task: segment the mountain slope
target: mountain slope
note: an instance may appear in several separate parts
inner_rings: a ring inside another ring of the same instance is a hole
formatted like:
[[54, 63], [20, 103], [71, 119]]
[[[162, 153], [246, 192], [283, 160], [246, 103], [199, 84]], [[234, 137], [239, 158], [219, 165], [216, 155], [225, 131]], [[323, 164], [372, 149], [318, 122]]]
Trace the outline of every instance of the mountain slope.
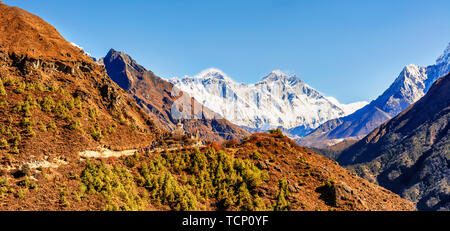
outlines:
[[449, 132], [450, 124], [450, 74], [436, 81], [436, 82], [425, 96], [415, 104], [392, 119], [379, 127], [362, 140], [347, 149], [339, 156], [338, 161], [343, 165], [349, 165], [361, 176], [376, 182], [398, 194], [417, 203], [419, 209], [427, 210], [450, 209], [450, 171], [449, 167], [450, 159], [450, 136]]
[[[175, 89], [174, 85], [157, 76], [152, 72], [147, 70], [125, 53], [116, 51], [111, 49], [105, 57], [99, 61], [104, 65], [109, 76], [121, 87], [129, 93], [148, 114], [154, 118], [160, 125], [168, 130], [173, 130], [180, 119], [183, 119], [184, 129], [190, 133], [195, 133], [197, 129], [201, 137], [205, 140], [222, 142], [229, 139], [239, 140], [250, 134], [222, 118], [214, 112], [205, 107], [193, 99], [188, 95]], [[179, 105], [186, 113], [177, 114], [176, 112], [180, 108], [174, 108]], [[190, 111], [193, 107], [193, 112]]]
[[[269, 179], [260, 186], [261, 194], [274, 198], [279, 190], [279, 180], [286, 180], [286, 191], [291, 195], [288, 199], [291, 210], [321, 210], [325, 211], [340, 210], [362, 211], [393, 210], [408, 210], [413, 209], [409, 201], [398, 200], [400, 197], [377, 185], [368, 182], [356, 176], [340, 166], [334, 161], [319, 155], [303, 147], [299, 147], [294, 141], [280, 133], [272, 132], [272, 134], [255, 133], [239, 145], [225, 150], [234, 154], [237, 158], [250, 159], [259, 168], [265, 170], [269, 173]], [[277, 200], [271, 203], [277, 205]]]
[[0, 3], [0, 68], [0, 197], [3, 205], [18, 209], [44, 210], [54, 208], [59, 198], [62, 187], [73, 188], [79, 187], [66, 178], [73, 172], [83, 166], [78, 152], [89, 150], [94, 150], [101, 146], [116, 150], [132, 149], [147, 145], [159, 137], [162, 132], [136, 103], [108, 77], [104, 69], [95, 63], [78, 48], [72, 45], [61, 36], [56, 29], [38, 17], [23, 10]]
[[350, 115], [340, 118], [328, 121], [319, 127], [307, 136], [298, 140], [299, 144], [302, 145], [320, 148], [340, 142], [343, 140], [356, 140], [362, 138], [384, 122], [394, 117], [424, 96], [434, 82], [439, 78], [450, 72], [450, 64], [449, 60], [450, 54], [450, 43], [443, 55], [439, 57], [435, 64], [427, 67], [420, 67], [413, 65], [406, 66], [399, 76], [387, 90], [375, 100], [368, 105]]
[[[90, 131], [89, 125], [102, 129], [107, 124], [113, 126], [131, 139], [142, 136], [141, 141], [137, 140], [122, 141], [114, 139], [117, 145], [134, 142], [139, 143], [154, 139], [158, 132], [149, 117], [113, 82], [108, 77], [104, 69], [97, 65], [79, 49], [68, 42], [50, 25], [38, 17], [20, 9], [1, 4], [1, 19], [0, 32], [9, 35], [0, 37], [1, 77], [6, 93], [2, 98], [3, 106], [1, 119], [4, 126], [9, 126], [13, 128], [23, 120], [28, 119], [34, 126], [40, 120], [45, 123], [46, 114], [55, 114], [56, 123], [81, 125], [82, 130]], [[105, 136], [105, 141], [112, 141], [116, 134]], [[33, 117], [34, 112], [39, 115]], [[48, 111], [52, 113], [43, 113]]]
[[357, 108], [354, 104], [348, 107], [342, 108], [335, 104], [335, 99], [331, 100], [306, 84], [299, 77], [286, 75], [280, 71], [274, 71], [257, 83], [250, 85], [236, 83], [229, 77], [221, 71], [215, 68], [211, 68], [202, 72], [196, 76], [192, 77], [186, 76], [181, 79], [176, 78], [169, 80], [184, 91], [194, 96], [198, 101], [237, 125], [248, 128], [251, 130], [265, 130], [276, 127], [280, 127], [286, 129], [292, 129], [291, 132], [299, 136], [303, 136], [324, 122], [331, 119], [343, 116]]

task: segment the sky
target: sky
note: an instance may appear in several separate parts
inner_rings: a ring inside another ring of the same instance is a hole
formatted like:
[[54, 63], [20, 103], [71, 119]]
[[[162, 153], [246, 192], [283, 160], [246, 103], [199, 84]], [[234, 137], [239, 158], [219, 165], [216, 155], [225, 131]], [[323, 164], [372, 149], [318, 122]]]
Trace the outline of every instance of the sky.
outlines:
[[444, 50], [450, 41], [450, 0], [296, 0], [154, 0], [82, 0], [72, 1], [50, 0], [2, 0], [5, 4], [17, 6], [39, 16], [57, 28], [66, 39], [79, 45], [95, 57], [104, 57], [110, 48], [125, 52], [146, 68], [164, 78], [192, 76], [210, 67], [219, 68], [236, 81], [250, 84], [258, 81], [273, 70], [281, 70], [298, 76], [305, 82], [327, 96], [333, 96], [342, 103], [373, 100], [390, 85], [406, 65], [413, 64], [425, 66], [434, 64], [436, 59]]

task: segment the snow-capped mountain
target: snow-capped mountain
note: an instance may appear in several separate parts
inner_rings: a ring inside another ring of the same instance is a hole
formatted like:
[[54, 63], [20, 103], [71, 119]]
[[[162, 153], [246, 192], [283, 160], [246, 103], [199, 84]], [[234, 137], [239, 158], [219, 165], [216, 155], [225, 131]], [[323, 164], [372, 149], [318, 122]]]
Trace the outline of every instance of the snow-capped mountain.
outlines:
[[368, 104], [364, 102], [360, 102], [348, 105], [339, 104], [336, 99], [323, 96], [322, 94], [305, 83], [301, 79], [294, 75], [287, 75], [282, 72], [277, 70], [272, 72], [257, 83], [249, 85], [235, 82], [228, 76], [220, 70], [215, 68], [210, 68], [193, 77], [187, 76], [180, 79], [174, 78], [169, 80], [175, 85], [185, 92], [191, 95], [198, 101], [237, 125], [251, 129], [260, 130], [265, 130], [276, 127], [281, 127], [287, 129], [295, 128], [301, 126], [303, 131], [296, 131], [295, 134], [302, 135], [307, 130], [312, 130], [328, 120], [344, 116]]
[[369, 103], [365, 101], [356, 102], [348, 104], [341, 104], [336, 98], [329, 96], [330, 97], [326, 97], [329, 101], [336, 105], [340, 108], [343, 109], [345, 114], [347, 115], [351, 114], [356, 111], [365, 106]]
[[417, 66], [412, 64], [405, 67], [397, 78], [389, 88], [376, 100], [374, 102], [376, 106], [393, 117], [395, 116], [420, 99], [426, 94], [434, 82], [441, 77], [449, 73], [450, 69], [450, 42], [443, 54], [436, 60], [436, 64], [425, 67]]
[[396, 115], [424, 96], [426, 92], [427, 88], [427, 81], [435, 82], [428, 78], [425, 67], [420, 67], [412, 64], [405, 67], [397, 78], [393, 83], [377, 100], [377, 106], [392, 117]]
[[307, 136], [297, 140], [299, 144], [306, 146], [317, 147], [322, 147], [342, 141], [344, 139], [359, 139], [370, 133], [373, 130], [386, 121], [396, 116], [423, 97], [428, 91], [435, 81], [449, 73], [450, 69], [450, 43], [442, 55], [436, 60], [436, 64], [425, 67], [417, 66], [412, 64], [405, 67], [399, 75], [386, 91], [370, 104], [347, 116], [329, 121], [323, 124]]

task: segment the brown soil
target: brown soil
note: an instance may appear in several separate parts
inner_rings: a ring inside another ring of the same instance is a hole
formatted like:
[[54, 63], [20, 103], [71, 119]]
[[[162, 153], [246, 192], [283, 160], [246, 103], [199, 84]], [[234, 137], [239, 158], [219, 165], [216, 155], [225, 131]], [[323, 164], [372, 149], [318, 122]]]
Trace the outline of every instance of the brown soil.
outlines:
[[[355, 210], [383, 211], [414, 210], [414, 205], [410, 202], [391, 192], [377, 185], [371, 183], [359, 177], [340, 166], [334, 161], [319, 155], [306, 148], [298, 146], [295, 142], [284, 136], [280, 136], [268, 134], [254, 134], [245, 142], [237, 148], [229, 150], [234, 152], [236, 157], [247, 159], [251, 159], [254, 152], [257, 151], [261, 156], [261, 160], [253, 161], [259, 166], [267, 166], [270, 173], [270, 179], [265, 186], [260, 187], [264, 194], [267, 194], [266, 198], [271, 198], [277, 190], [277, 183], [279, 179], [283, 178], [287, 179], [294, 192], [293, 194], [294, 200], [293, 206], [294, 210], [306, 210], [310, 211], [319, 210], [325, 211], [332, 210], [342, 210], [357, 211]], [[326, 193], [319, 188], [327, 182], [334, 182], [335, 188], [330, 191], [336, 190], [337, 194], [327, 198]], [[340, 188], [346, 188], [349, 192], [338, 189]]]
[[[10, 129], [10, 131], [0, 133], [0, 141], [7, 141], [7, 147], [0, 148], [0, 171], [11, 175], [25, 162], [59, 158], [66, 161], [70, 164], [62, 167], [52, 176], [56, 180], [41, 187], [26, 200], [17, 199], [18, 204], [6, 202], [0, 208], [15, 209], [29, 209], [31, 205], [34, 210], [46, 209], [52, 198], [59, 193], [53, 188], [58, 184], [65, 184], [70, 188], [71, 182], [58, 182], [58, 178], [69, 171], [78, 171], [76, 166], [79, 161], [78, 152], [103, 145], [120, 150], [136, 148], [151, 143], [161, 132], [152, 121], [133, 100], [108, 77], [104, 69], [95, 63], [78, 48], [74, 47], [59, 34], [56, 29], [38, 17], [20, 9], [0, 3], [0, 34], [8, 36], [0, 36], [0, 79], [6, 94], [0, 96], [0, 129]], [[54, 101], [51, 112], [44, 111], [42, 107], [44, 98], [49, 98]], [[95, 127], [104, 138], [95, 140], [91, 132]], [[80, 101], [80, 108], [65, 104], [76, 99]], [[16, 109], [21, 103], [34, 104], [28, 109]], [[78, 128], [70, 128], [71, 124], [76, 121]], [[90, 111], [97, 111], [91, 118]], [[23, 123], [29, 119], [29, 126]], [[13, 181], [21, 181], [20, 177]]]

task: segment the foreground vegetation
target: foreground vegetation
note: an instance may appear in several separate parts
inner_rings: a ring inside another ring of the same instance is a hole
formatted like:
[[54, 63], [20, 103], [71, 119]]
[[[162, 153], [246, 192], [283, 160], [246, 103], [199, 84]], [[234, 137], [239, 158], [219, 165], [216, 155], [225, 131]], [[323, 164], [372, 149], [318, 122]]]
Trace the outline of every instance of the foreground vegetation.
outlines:
[[[145, 210], [145, 203], [149, 202], [157, 207], [167, 207], [173, 210], [252, 210], [270, 210], [276, 207], [264, 203], [255, 192], [256, 187], [269, 178], [267, 172], [261, 170], [249, 161], [234, 158], [222, 151], [216, 151], [212, 148], [203, 152], [196, 150], [181, 152], [169, 152], [153, 154], [147, 153], [143, 155], [136, 154], [122, 159], [122, 166], [109, 166], [104, 161], [89, 162], [81, 175], [82, 183], [80, 187], [81, 193], [101, 195], [102, 199], [106, 202], [105, 210]], [[136, 186], [144, 188], [143, 192], [139, 193]], [[279, 197], [280, 202], [284, 200], [284, 192]]]

